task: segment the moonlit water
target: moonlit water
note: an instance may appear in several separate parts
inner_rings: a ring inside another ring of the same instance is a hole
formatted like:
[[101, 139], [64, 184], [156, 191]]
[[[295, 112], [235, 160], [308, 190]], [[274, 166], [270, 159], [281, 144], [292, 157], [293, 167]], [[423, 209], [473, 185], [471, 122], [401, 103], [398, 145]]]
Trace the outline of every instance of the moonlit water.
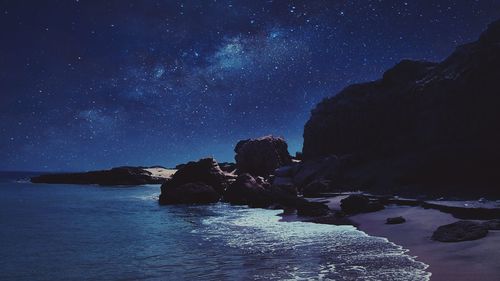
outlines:
[[226, 204], [216, 204], [208, 206], [159, 206], [156, 201], [159, 193], [159, 186], [133, 187], [109, 187], [66, 185], [36, 185], [12, 181], [12, 175], [7, 179], [4, 175], [0, 183], [0, 280], [354, 280], [427, 280], [429, 275], [425, 271], [426, 265], [412, 259], [399, 247], [382, 238], [370, 237], [352, 227], [323, 225], [298, 222], [280, 222], [279, 211], [230, 206]]

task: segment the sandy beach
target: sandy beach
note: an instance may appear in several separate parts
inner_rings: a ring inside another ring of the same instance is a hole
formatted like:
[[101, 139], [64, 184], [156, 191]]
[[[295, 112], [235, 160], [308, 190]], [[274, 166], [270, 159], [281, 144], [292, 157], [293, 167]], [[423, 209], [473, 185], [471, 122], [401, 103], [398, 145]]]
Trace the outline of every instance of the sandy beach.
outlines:
[[174, 169], [156, 168], [147, 168], [143, 170], [150, 172], [153, 177], [165, 178], [169, 178], [178, 170]]
[[[409, 254], [416, 256], [418, 260], [429, 265], [428, 271], [432, 273], [431, 280], [468, 280], [497, 280], [500, 275], [500, 231], [491, 231], [484, 239], [454, 243], [446, 243], [434, 241], [430, 239], [433, 232], [439, 226], [457, 221], [452, 215], [436, 210], [417, 207], [400, 206], [390, 205], [384, 210], [376, 212], [360, 214], [350, 217], [352, 221], [358, 225], [358, 229], [372, 236], [384, 237], [396, 244], [400, 245], [409, 250]], [[332, 198], [317, 198], [310, 201], [327, 201], [330, 208], [336, 210], [340, 209], [340, 201], [345, 195]], [[404, 224], [389, 225], [384, 223], [388, 217], [403, 216], [406, 220]]]

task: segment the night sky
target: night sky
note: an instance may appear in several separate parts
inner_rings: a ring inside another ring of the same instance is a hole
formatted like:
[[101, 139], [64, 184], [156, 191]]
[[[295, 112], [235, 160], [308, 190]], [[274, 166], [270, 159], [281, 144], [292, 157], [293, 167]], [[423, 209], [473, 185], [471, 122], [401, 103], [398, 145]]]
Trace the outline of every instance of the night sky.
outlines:
[[123, 165], [173, 165], [206, 156], [213, 156], [220, 161], [233, 161], [233, 149], [237, 140], [271, 134], [286, 137], [291, 154], [301, 150], [303, 127], [314, 105], [325, 97], [331, 96], [349, 84], [377, 79], [385, 70], [404, 58], [438, 61], [450, 54], [456, 46], [476, 39], [489, 23], [500, 17], [500, 0], [454, 1], [263, 1], [252, 0], [242, 1], [202, 0], [194, 1], [89, 1], [38, 1], [0, 0], [0, 170], [82, 170], [106, 168]]

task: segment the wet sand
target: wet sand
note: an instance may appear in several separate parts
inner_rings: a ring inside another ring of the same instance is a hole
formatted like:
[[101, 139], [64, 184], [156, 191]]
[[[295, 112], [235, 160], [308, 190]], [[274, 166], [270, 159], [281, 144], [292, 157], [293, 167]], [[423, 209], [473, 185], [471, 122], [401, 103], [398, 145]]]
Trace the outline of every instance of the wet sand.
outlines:
[[[418, 207], [400, 206], [390, 205], [384, 210], [377, 212], [354, 215], [350, 219], [358, 225], [358, 229], [372, 236], [384, 237], [396, 244], [400, 245], [409, 250], [409, 254], [418, 258], [416, 259], [429, 265], [428, 271], [432, 273], [431, 280], [500, 280], [500, 231], [490, 231], [485, 238], [473, 241], [467, 241], [455, 243], [444, 243], [431, 240], [432, 234], [436, 228], [442, 225], [452, 223], [458, 220], [451, 215], [437, 210]], [[340, 209], [340, 202], [345, 196], [330, 198], [318, 198], [311, 201], [328, 201], [329, 208]], [[404, 224], [389, 225], [385, 224], [386, 218], [402, 216], [407, 220]]]
[[[417, 257], [417, 259], [429, 265], [428, 271], [432, 273], [431, 280], [500, 280], [500, 231], [492, 231], [483, 239], [453, 243], [446, 243], [434, 241], [430, 239], [433, 232], [438, 226], [454, 222], [458, 220], [451, 215], [435, 210], [418, 207], [391, 206], [384, 210], [377, 212], [357, 215], [352, 217], [353, 221], [358, 224], [358, 228], [370, 235], [375, 236], [385, 237], [390, 241], [410, 250], [410, 254]], [[388, 225], [384, 223], [387, 217], [404, 216], [407, 222], [399, 225]]]

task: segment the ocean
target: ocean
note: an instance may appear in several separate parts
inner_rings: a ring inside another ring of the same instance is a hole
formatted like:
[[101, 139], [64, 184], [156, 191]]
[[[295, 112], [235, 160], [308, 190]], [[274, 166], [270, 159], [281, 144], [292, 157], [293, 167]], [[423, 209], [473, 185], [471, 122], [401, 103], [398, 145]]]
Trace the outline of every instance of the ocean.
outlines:
[[351, 226], [324, 225], [302, 222], [280, 222], [280, 210], [252, 209], [220, 203], [202, 206], [158, 206], [159, 186], [115, 187], [68, 185], [33, 184], [21, 179], [27, 177], [30, 173], [0, 173], [0, 280], [284, 280], [427, 280], [430, 274], [424, 270], [427, 266], [407, 255], [407, 251], [383, 238], [371, 237]]

